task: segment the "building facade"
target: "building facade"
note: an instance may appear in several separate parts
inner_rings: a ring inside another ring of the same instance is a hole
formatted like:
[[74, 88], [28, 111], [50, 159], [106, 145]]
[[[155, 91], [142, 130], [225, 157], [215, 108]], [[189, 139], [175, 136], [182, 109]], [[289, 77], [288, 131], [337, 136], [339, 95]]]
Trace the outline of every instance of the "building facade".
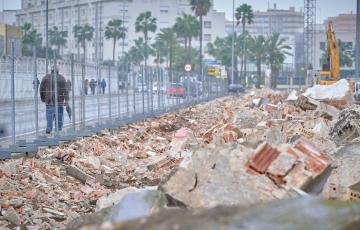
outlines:
[[[278, 33], [284, 35], [295, 35], [295, 34], [303, 31], [304, 25], [304, 17], [302, 11], [296, 11], [294, 7], [291, 7], [287, 10], [277, 9], [275, 4], [273, 9], [269, 9], [266, 11], [255, 11], [254, 16], [253, 23], [246, 25], [246, 30], [252, 35], [261, 35], [266, 36], [274, 33]], [[232, 31], [232, 21], [226, 21], [226, 33], [231, 35]], [[234, 27], [237, 34], [242, 34], [242, 28], [241, 24]]]
[[[153, 16], [157, 19], [157, 31], [148, 35], [153, 42], [160, 29], [173, 26], [177, 18], [184, 14], [193, 14], [188, 0], [138, 0], [134, 1], [104, 0], [49, 0], [49, 28], [56, 26], [63, 31], [68, 31], [69, 36], [67, 46], [60, 51], [65, 57], [73, 53], [78, 59], [81, 55], [81, 49], [74, 39], [72, 31], [75, 25], [83, 25], [87, 23], [91, 26], [95, 28], [95, 35], [93, 41], [87, 44], [87, 60], [92, 61], [99, 60], [99, 61], [112, 59], [112, 41], [105, 39], [104, 34], [105, 28], [109, 20], [116, 19], [122, 19], [127, 29], [127, 35], [124, 41], [124, 52], [128, 51], [134, 43], [134, 40], [143, 35], [135, 32], [135, 21], [139, 14], [146, 11], [151, 11]], [[26, 22], [30, 22], [38, 32], [45, 36], [46, 0], [22, 0], [22, 9], [17, 12], [17, 22], [20, 26]], [[211, 42], [218, 36], [224, 36], [225, 32], [225, 13], [219, 13], [212, 8], [204, 20], [204, 26], [203, 35], [204, 43]], [[116, 57], [122, 56], [122, 41], [118, 41], [116, 49]], [[199, 42], [195, 40], [194, 47], [198, 46]]]
[[[322, 67], [321, 59], [326, 49], [327, 42], [326, 31], [326, 27], [329, 21], [333, 22], [335, 34], [337, 39], [342, 41], [345, 46], [345, 52], [351, 57], [353, 56], [355, 48], [356, 30], [356, 14], [349, 13], [351, 14], [341, 14], [335, 17], [331, 17], [325, 20], [323, 24], [317, 25], [317, 29], [315, 39], [315, 70], [319, 70], [323, 68]], [[351, 66], [342, 66], [340, 67], [342, 71], [342, 76], [349, 76], [353, 74], [355, 67], [354, 61]]]
[[0, 23], [0, 56], [7, 56], [11, 55], [12, 49], [12, 42], [14, 45], [14, 55], [16, 56], [20, 56], [21, 54], [21, 40], [22, 36], [21, 29], [17, 27], [10, 25]]
[[0, 23], [2, 23], [15, 26], [16, 24], [16, 10], [2, 10], [4, 11], [0, 11]]
[[[292, 63], [294, 67], [296, 62], [302, 62], [299, 59], [300, 56], [296, 54], [299, 54], [300, 50], [295, 51], [297, 47], [304, 44], [297, 44], [299, 41], [299, 34], [303, 33], [304, 25], [304, 16], [302, 11], [296, 11], [295, 7], [291, 7], [287, 10], [281, 9], [277, 9], [276, 3], [273, 8], [270, 8], [266, 11], [255, 11], [254, 16], [253, 23], [246, 25], [246, 29], [251, 36], [257, 36], [262, 35], [266, 37], [270, 35], [275, 33], [279, 33], [281, 37], [286, 39], [286, 43], [292, 48], [289, 52], [293, 55], [288, 55], [286, 58], [285, 63]], [[233, 30], [233, 21], [226, 21], [226, 34], [231, 34]], [[242, 24], [236, 25], [235, 21], [235, 31], [238, 35], [242, 33]], [[303, 58], [303, 54], [301, 56]]]

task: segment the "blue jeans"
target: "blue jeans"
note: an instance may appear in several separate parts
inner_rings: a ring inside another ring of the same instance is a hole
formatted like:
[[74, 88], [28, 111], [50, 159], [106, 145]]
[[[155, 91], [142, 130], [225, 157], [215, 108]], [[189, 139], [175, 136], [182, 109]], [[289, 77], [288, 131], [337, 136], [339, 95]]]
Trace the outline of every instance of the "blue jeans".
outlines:
[[63, 106], [58, 106], [58, 113], [59, 121], [57, 122], [56, 123], [55, 107], [54, 105], [46, 105], [46, 115], [47, 125], [46, 132], [49, 133], [52, 131], [53, 127], [53, 123], [54, 119], [56, 124], [57, 123], [58, 130], [61, 131], [63, 126]]

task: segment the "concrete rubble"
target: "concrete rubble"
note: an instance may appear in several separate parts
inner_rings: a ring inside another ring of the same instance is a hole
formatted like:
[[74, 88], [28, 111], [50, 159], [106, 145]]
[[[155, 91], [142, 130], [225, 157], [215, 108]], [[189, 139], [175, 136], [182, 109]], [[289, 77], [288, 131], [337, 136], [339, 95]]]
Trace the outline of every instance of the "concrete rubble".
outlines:
[[192, 230], [205, 229], [209, 230], [258, 229], [279, 229], [283, 230], [292, 229], [358, 229], [360, 222], [360, 203], [356, 202], [351, 203], [339, 201], [326, 201], [316, 198], [299, 198], [301, 199], [286, 200], [286, 202], [272, 202], [267, 205], [253, 205], [248, 207], [220, 206], [209, 209], [193, 210], [166, 210], [155, 215], [140, 219], [117, 223], [105, 223], [101, 226], [92, 226], [80, 228], [83, 230], [106, 230], [110, 229], [114, 230], [133, 229], [161, 230], [176, 229], [185, 229]]
[[[143, 194], [151, 193], [162, 204], [165, 196], [167, 203], [159, 208], [139, 205], [135, 217], [143, 217], [173, 206], [184, 208], [211, 208], [221, 205], [246, 206], [321, 193], [324, 198], [353, 200], [359, 196], [356, 192], [360, 187], [356, 176], [343, 180], [350, 175], [359, 175], [354, 170], [360, 162], [356, 154], [341, 154], [355, 151], [356, 139], [360, 133], [358, 121], [360, 114], [358, 108], [348, 96], [350, 88], [342, 81], [327, 93], [325, 86], [315, 86], [304, 93], [295, 91], [290, 94], [269, 90], [255, 90], [237, 97], [229, 96], [206, 103], [112, 130], [105, 130], [90, 137], [67, 143], [53, 149], [46, 148], [38, 152], [34, 158], [16, 159], [0, 162], [0, 228], [20, 227], [30, 229], [37, 227], [41, 229], [63, 229], [67, 224], [69, 229], [74, 229], [91, 224], [95, 219], [97, 223], [131, 219], [126, 217], [118, 219], [111, 219], [113, 208], [127, 202], [127, 196], [134, 196], [137, 201], [143, 200]], [[329, 193], [334, 188], [342, 193]]]

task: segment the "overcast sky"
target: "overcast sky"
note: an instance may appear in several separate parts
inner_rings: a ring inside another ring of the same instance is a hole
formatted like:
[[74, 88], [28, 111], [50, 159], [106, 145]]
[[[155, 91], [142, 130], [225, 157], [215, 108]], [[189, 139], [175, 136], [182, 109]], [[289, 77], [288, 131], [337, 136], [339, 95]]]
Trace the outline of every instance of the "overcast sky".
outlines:
[[[317, 21], [322, 22], [326, 18], [330, 16], [335, 16], [341, 13], [348, 13], [352, 11], [354, 14], [356, 11], [356, 0], [317, 0]], [[272, 9], [275, 2], [278, 9], [287, 9], [291, 6], [295, 6], [297, 11], [304, 7], [303, 6], [304, 0], [246, 0], [248, 1], [240, 0], [235, 0], [235, 7], [241, 5], [239, 4], [246, 3], [252, 5], [254, 10], [259, 10], [263, 11], [267, 9], [269, 5]], [[232, 16], [232, 0], [214, 0], [214, 8], [219, 11], [226, 12], [226, 17], [231, 20]], [[4, 5], [4, 9], [16, 9], [20, 8], [21, 0], [0, 0], [0, 9], [1, 11]]]

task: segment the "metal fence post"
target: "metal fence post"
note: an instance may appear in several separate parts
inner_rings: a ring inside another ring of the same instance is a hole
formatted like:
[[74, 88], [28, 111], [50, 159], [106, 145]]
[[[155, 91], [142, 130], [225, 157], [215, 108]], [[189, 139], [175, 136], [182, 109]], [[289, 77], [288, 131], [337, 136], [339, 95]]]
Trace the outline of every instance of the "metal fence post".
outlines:
[[85, 95], [85, 91], [87, 86], [85, 80], [85, 56], [84, 59], [81, 65], [81, 78], [82, 84], [81, 82], [82, 87], [81, 102], [81, 106], [82, 112], [81, 114], [82, 126], [85, 127]]
[[129, 106], [129, 67], [127, 62], [126, 65], [126, 69], [125, 73], [126, 71], [125, 77], [126, 75], [126, 81], [125, 85], [126, 89], [126, 109], [127, 119], [130, 115], [128, 114], [130, 113]]
[[71, 86], [70, 91], [71, 89], [72, 99], [72, 123], [73, 129], [75, 132], [76, 128], [76, 121], [75, 104], [75, 97], [74, 82], [75, 84], [74, 77], [74, 54], [71, 54]]
[[33, 67], [34, 81], [33, 79], [34, 85], [34, 103], [35, 109], [34, 107], [35, 123], [36, 137], [40, 136], [39, 135], [39, 127], [38, 110], [38, 97], [39, 81], [37, 75], [37, 61], [36, 52], [36, 48], [37, 47], [33, 46]]
[[144, 84], [145, 84], [144, 79], [144, 69], [145, 69], [142, 65], [141, 68], [141, 73], [142, 87], [141, 85], [142, 91], [142, 104], [143, 114], [145, 114], [145, 99]]
[[112, 115], [111, 106], [111, 67], [112, 66], [108, 65], [108, 85], [109, 83], [108, 90], [108, 98], [109, 114], [109, 120], [111, 120], [111, 113]]
[[149, 68], [147, 65], [145, 68], [145, 74], [146, 90], [147, 88], [146, 93], [147, 97], [146, 98], [146, 111], [149, 112], [150, 110], [150, 92], [149, 79], [150, 81], [149, 76]]
[[56, 55], [54, 51], [53, 58], [54, 64], [53, 68], [53, 72], [52, 81], [54, 81], [54, 91], [55, 97], [54, 101], [55, 111], [55, 133], [58, 134], [60, 121], [59, 120], [59, 112], [58, 95], [58, 89], [57, 74], [56, 59]]
[[16, 134], [15, 125], [15, 72], [15, 61], [14, 46], [14, 42], [11, 42], [11, 82], [11, 103], [12, 107], [11, 118], [12, 138], [12, 145], [15, 145], [16, 137], [15, 139]]
[[150, 96], [151, 101], [150, 103], [151, 107], [150, 111], [151, 109], [151, 113], [153, 113], [154, 106], [153, 95], [153, 82], [154, 70], [151, 66], [150, 69], [150, 74], [147, 76], [150, 76]]
[[160, 68], [161, 67], [157, 66], [157, 110], [160, 110], [160, 92], [161, 90], [160, 85], [161, 87], [160, 80]]
[[[119, 73], [119, 69], [118, 65], [114, 63], [114, 65], [116, 69], [117, 84], [116, 88], [117, 96], [118, 112], [118, 117], [120, 120], [121, 114], [121, 109], [120, 104], [121, 106], [120, 95], [121, 91], [120, 90], [120, 84]], [[122, 69], [121, 67], [121, 73], [120, 73], [123, 78], [124, 71], [123, 67]], [[123, 61], [122, 64], [123, 66]]]
[[133, 87], [133, 114], [136, 115], [136, 92], [137, 94], [136, 89], [136, 76], [134, 75], [137, 75], [136, 71], [134, 71], [133, 67], [132, 70], [131, 74], [132, 74], [133, 85], [132, 89]]

